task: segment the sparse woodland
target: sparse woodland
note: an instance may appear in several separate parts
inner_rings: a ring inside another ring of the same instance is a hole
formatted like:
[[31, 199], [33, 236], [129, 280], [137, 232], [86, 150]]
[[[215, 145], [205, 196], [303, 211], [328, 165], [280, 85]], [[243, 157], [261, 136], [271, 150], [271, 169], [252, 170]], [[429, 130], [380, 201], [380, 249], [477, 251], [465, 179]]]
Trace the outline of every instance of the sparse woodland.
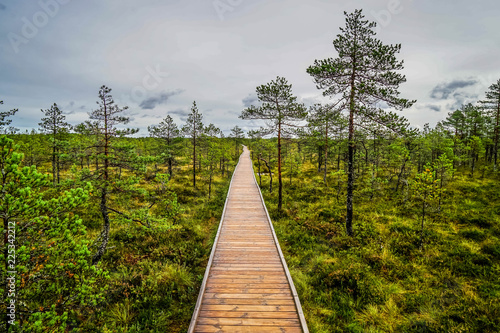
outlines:
[[[0, 212], [2, 220], [2, 282], [8, 271], [9, 240], [7, 236], [8, 222], [15, 222], [17, 326], [1, 321], [1, 331], [22, 332], [185, 332], [191, 318], [232, 175], [243, 143], [250, 149], [256, 175], [292, 275], [311, 332], [500, 332], [500, 200], [498, 147], [500, 134], [500, 79], [493, 83], [477, 103], [464, 105], [435, 125], [417, 129], [404, 118], [404, 110], [416, 102], [399, 96], [398, 87], [405, 82], [402, 59], [396, 59], [402, 45], [386, 45], [375, 37], [374, 24], [365, 20], [360, 10], [346, 15], [346, 23], [333, 43], [332, 58], [314, 61], [307, 70], [319, 90], [331, 98], [330, 103], [305, 106], [293, 94], [293, 86], [282, 76], [256, 87], [259, 103], [241, 111], [240, 119], [263, 119], [263, 128], [246, 133], [236, 125], [226, 138], [216, 124], [205, 124], [202, 107], [193, 102], [186, 124], [176, 124], [168, 114], [160, 123], [150, 125], [147, 137], [131, 137], [138, 129], [124, 127], [130, 122], [109, 87], [103, 86], [96, 92], [97, 107], [82, 124], [68, 124], [59, 105], [42, 106], [39, 128], [22, 134], [10, 124], [22, 110], [0, 110], [0, 125], [4, 134], [0, 138]], [[8, 289], [4, 282], [0, 290], [4, 298]], [[7, 304], [2, 301], [0, 307], [5, 314]]]

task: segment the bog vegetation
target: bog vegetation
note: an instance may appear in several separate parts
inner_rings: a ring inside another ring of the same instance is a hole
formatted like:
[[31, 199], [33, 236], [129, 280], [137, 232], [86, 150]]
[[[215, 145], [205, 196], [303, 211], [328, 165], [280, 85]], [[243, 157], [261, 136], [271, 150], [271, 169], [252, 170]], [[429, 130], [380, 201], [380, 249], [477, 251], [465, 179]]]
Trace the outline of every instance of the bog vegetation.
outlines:
[[[266, 127], [248, 133], [248, 139], [237, 125], [228, 138], [213, 124], [206, 125], [195, 101], [185, 124], [176, 124], [170, 116], [149, 127], [149, 137], [127, 137], [138, 130], [124, 127], [129, 120], [115, 102], [110, 88], [102, 85], [97, 94], [98, 106], [84, 123], [70, 125], [57, 103], [42, 111], [39, 128], [22, 134], [10, 125], [18, 110], [0, 111], [0, 125], [5, 135], [0, 137], [0, 213], [3, 221], [2, 282], [15, 271], [15, 322], [1, 320], [1, 331], [24, 332], [184, 332], [189, 324], [232, 174], [243, 144], [250, 147], [257, 177], [298, 292], [311, 332], [500, 332], [500, 200], [498, 158], [500, 119], [500, 80], [490, 86], [483, 99], [452, 112], [435, 126], [415, 130], [402, 115], [381, 109], [381, 102], [400, 111], [415, 102], [399, 97], [398, 86], [407, 79], [398, 73], [403, 63], [395, 59], [401, 45], [385, 45], [375, 38], [374, 24], [363, 20], [362, 11], [346, 14], [346, 25], [334, 41], [336, 58], [317, 60], [307, 70], [324, 94], [332, 97], [332, 103], [308, 107], [298, 103], [286, 78], [280, 77], [256, 88], [260, 104], [242, 110], [241, 119], [266, 119]], [[9, 281], [0, 286], [3, 300], [0, 307], [5, 314], [11, 298]], [[15, 225], [15, 239], [7, 230]]]

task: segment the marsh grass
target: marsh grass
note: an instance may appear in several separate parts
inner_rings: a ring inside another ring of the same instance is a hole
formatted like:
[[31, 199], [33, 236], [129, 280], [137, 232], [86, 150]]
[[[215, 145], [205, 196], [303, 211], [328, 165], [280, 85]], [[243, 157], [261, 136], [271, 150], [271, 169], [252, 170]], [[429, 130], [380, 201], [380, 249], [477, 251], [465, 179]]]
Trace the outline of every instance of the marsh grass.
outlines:
[[[192, 187], [190, 169], [186, 166], [177, 168], [177, 173], [170, 182], [169, 187], [176, 196], [181, 208], [178, 214], [173, 218], [165, 219], [161, 226], [151, 229], [114, 215], [111, 226], [110, 239], [107, 251], [100, 264], [110, 272], [109, 287], [105, 303], [99, 305], [99, 311], [80, 320], [81, 332], [186, 332], [192, 315], [225, 200], [230, 178], [216, 176], [212, 185], [212, 198], [208, 201], [208, 188], [201, 177], [196, 188]], [[100, 231], [101, 221], [96, 202], [89, 202], [89, 206], [79, 213], [86, 223], [89, 240], [97, 237]], [[132, 201], [114, 197], [117, 208], [125, 211], [130, 208], [139, 206], [141, 202], [136, 199]], [[159, 205], [151, 211], [156, 216], [167, 216], [168, 207]], [[136, 186], [145, 189], [153, 189], [150, 181], [141, 180]], [[123, 171], [123, 177], [129, 176]]]
[[345, 210], [344, 196], [336, 200], [337, 188], [326, 188], [315, 166], [305, 163], [300, 171], [301, 177], [294, 178], [291, 186], [287, 183], [285, 187], [283, 214], [277, 212], [277, 195], [268, 191], [268, 179], [263, 177], [262, 191], [303, 306], [310, 332], [500, 332], [500, 199], [497, 176], [487, 179], [471, 179], [466, 172], [458, 172], [444, 195], [442, 209], [431, 211], [424, 234], [423, 250], [419, 250], [419, 213], [417, 205], [388, 190], [381, 190], [378, 196], [371, 200], [366, 196], [358, 195], [355, 202], [354, 237], [346, 237], [344, 228]]

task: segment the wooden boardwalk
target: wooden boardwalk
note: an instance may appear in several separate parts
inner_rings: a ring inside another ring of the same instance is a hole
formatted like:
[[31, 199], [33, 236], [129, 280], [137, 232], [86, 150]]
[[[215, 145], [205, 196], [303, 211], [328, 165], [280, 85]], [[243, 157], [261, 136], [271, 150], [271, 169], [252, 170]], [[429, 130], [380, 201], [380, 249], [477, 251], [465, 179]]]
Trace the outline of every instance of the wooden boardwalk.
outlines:
[[298, 297], [280, 248], [266, 208], [254, 176], [248, 149], [244, 146], [244, 151], [234, 172], [224, 210], [195, 309], [188, 332], [242, 332], [278, 332], [283, 333], [308, 332]]

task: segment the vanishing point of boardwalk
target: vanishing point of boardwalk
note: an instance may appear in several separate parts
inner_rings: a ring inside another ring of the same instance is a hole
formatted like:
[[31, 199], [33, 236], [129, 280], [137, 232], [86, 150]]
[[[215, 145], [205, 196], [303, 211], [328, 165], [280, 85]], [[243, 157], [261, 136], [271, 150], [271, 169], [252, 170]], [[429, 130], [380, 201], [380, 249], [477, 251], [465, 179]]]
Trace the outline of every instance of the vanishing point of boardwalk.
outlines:
[[300, 304], [266, 209], [254, 176], [248, 149], [245, 147], [233, 177], [219, 228], [200, 292], [198, 300], [188, 332], [263, 332], [278, 332], [283, 333], [308, 332]]

